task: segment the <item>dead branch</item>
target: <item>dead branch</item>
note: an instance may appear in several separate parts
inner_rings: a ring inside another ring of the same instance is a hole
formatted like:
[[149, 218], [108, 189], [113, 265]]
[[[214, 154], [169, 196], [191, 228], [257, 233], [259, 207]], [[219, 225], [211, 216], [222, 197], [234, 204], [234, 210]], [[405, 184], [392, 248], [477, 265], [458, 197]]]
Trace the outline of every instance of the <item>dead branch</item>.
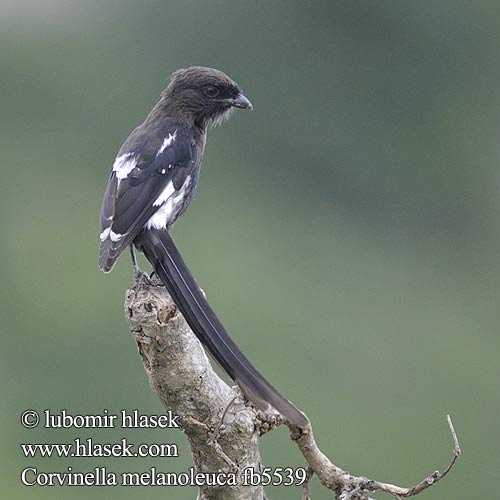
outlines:
[[[195, 470], [205, 472], [232, 471], [237, 473], [250, 467], [258, 471], [262, 468], [259, 446], [259, 436], [279, 425], [283, 420], [278, 414], [265, 415], [243, 402], [238, 390], [231, 388], [219, 378], [212, 368], [204, 350], [163, 287], [150, 285], [140, 282], [126, 292], [125, 311], [130, 328], [135, 340], [152, 388], [164, 405], [179, 415], [183, 430], [189, 441]], [[301, 429], [288, 422], [283, 422], [289, 427], [291, 438], [300, 449], [308, 468], [307, 479], [303, 486], [302, 499], [311, 499], [309, 481], [313, 475], [317, 476], [321, 484], [333, 492], [337, 500], [370, 500], [370, 495], [376, 492], [385, 492], [398, 499], [414, 496], [434, 485], [448, 474], [456, 462], [461, 452], [457, 436], [449, 414], [447, 418], [454, 443], [453, 457], [447, 468], [442, 473], [435, 471], [413, 487], [402, 487], [351, 474], [334, 464], [317, 446], [311, 424]], [[264, 499], [265, 495], [262, 486], [247, 486], [239, 483], [235, 486], [205, 486], [200, 488], [198, 499]]]

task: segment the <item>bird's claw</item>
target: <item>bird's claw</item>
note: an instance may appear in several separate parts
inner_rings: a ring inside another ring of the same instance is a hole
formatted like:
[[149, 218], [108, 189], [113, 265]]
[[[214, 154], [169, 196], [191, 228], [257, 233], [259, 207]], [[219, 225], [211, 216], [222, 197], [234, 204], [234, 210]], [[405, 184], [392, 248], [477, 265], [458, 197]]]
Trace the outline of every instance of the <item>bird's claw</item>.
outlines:
[[146, 284], [150, 286], [154, 286], [155, 284], [152, 280], [150, 276], [144, 271], [143, 271], [138, 267], [134, 267], [134, 279], [136, 283]]

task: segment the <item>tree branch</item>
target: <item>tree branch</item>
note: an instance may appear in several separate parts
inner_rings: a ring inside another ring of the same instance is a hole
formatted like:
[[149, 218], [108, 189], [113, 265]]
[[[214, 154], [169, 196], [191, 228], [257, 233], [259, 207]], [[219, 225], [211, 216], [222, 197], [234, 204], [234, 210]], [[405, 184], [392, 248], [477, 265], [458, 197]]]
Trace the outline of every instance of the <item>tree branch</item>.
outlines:
[[[126, 293], [125, 310], [129, 325], [153, 390], [164, 405], [178, 415], [183, 430], [188, 439], [196, 472], [231, 472], [235, 468], [253, 467], [259, 470], [261, 462], [259, 447], [259, 431], [254, 421], [255, 411], [235, 401], [229, 406], [235, 395], [232, 389], [220, 379], [212, 369], [204, 350], [173, 303], [163, 287], [153, 287], [140, 283]], [[198, 498], [202, 500], [209, 499], [238, 500], [246, 498], [263, 498], [262, 486], [237, 486], [233, 487], [202, 487]], [[218, 425], [217, 440], [210, 439]], [[222, 415], [227, 407], [223, 422], [219, 424]]]
[[[219, 378], [212, 368], [203, 348], [163, 287], [139, 282], [126, 293], [125, 313], [153, 390], [164, 405], [178, 415], [182, 428], [188, 439], [196, 472], [240, 472], [250, 467], [257, 471], [262, 469], [258, 437], [284, 421], [278, 414], [264, 414], [250, 406], [245, 406], [237, 388], [231, 388]], [[309, 481], [314, 473], [325, 487], [333, 491], [337, 500], [370, 500], [369, 495], [378, 491], [385, 492], [398, 499], [414, 496], [443, 479], [455, 464], [461, 452], [457, 436], [450, 417], [446, 416], [454, 442], [453, 459], [443, 473], [436, 471], [415, 486], [407, 488], [352, 475], [332, 463], [316, 444], [310, 422], [303, 430], [288, 422], [283, 422], [289, 427], [292, 440], [297, 444], [308, 466], [307, 478], [301, 498], [310, 499]], [[265, 495], [262, 486], [243, 486], [239, 480], [236, 486], [201, 486], [198, 498], [202, 500], [263, 499]]]

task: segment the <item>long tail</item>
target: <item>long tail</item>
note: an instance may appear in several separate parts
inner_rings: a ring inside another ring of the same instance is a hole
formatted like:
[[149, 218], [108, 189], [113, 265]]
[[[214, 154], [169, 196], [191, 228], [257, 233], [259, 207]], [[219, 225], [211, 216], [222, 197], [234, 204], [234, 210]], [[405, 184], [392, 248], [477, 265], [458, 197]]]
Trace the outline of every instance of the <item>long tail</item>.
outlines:
[[288, 420], [300, 427], [305, 427], [308, 421], [304, 414], [285, 398], [261, 375], [240, 350], [231, 338], [209, 304], [191, 272], [185, 263], [168, 231], [151, 229], [142, 231], [133, 242], [145, 255], [162, 281], [194, 333], [230, 377], [238, 384], [242, 391], [254, 405], [265, 411], [272, 407]]

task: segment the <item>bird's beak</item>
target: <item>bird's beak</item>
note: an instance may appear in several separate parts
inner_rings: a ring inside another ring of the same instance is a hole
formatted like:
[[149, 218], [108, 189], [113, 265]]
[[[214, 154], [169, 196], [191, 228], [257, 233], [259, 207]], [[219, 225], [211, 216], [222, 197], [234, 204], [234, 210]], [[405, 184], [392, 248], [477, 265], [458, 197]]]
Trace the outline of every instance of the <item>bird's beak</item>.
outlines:
[[240, 93], [234, 98], [228, 99], [228, 101], [231, 106], [243, 109], [248, 109], [252, 111], [253, 107], [251, 103], [244, 95]]

